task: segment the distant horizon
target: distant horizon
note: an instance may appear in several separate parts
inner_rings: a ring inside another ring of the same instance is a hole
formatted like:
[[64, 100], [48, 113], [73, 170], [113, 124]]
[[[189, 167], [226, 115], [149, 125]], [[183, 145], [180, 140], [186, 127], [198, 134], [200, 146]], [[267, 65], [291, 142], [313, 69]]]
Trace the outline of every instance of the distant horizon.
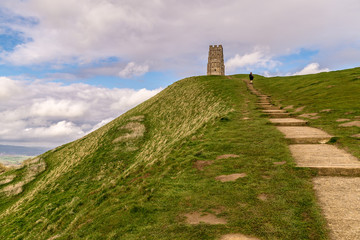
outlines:
[[32, 147], [22, 146], [8, 145], [4, 145], [0, 144], [0, 155], [9, 155], [28, 156], [36, 156], [41, 154], [51, 149], [44, 147]]

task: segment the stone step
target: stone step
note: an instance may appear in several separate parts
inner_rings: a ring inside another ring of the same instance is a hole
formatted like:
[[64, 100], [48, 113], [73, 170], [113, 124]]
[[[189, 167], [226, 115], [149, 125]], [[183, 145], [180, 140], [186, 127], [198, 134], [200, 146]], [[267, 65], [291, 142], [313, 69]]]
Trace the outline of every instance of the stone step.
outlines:
[[290, 145], [289, 147], [292, 154], [296, 162], [298, 167], [306, 167], [314, 169], [318, 172], [319, 175], [328, 176], [360, 176], [360, 161], [355, 157], [343, 150], [336, 147], [332, 145], [324, 144], [298, 144], [294, 145]]
[[269, 109], [265, 110], [262, 110], [263, 113], [286, 113], [286, 110], [278, 109]]
[[327, 143], [333, 136], [330, 135], [323, 131], [319, 129], [306, 126], [277, 126], [277, 129], [284, 134], [286, 139], [291, 143], [296, 144], [304, 144]]
[[359, 206], [360, 192], [360, 178], [358, 177], [351, 178], [347, 177], [317, 177], [313, 179], [314, 188], [325, 218], [328, 224], [330, 231], [330, 239], [347, 239], [351, 240], [360, 239], [360, 210]]
[[307, 121], [294, 118], [272, 118], [270, 119], [269, 119], [271, 123], [275, 125], [276, 126], [303, 126], [307, 125]]
[[280, 110], [280, 108], [274, 105], [263, 105], [261, 106], [257, 106], [260, 108], [267, 110]]
[[281, 113], [266, 113], [269, 117], [274, 118], [289, 118], [289, 113], [283, 113], [279, 112]]

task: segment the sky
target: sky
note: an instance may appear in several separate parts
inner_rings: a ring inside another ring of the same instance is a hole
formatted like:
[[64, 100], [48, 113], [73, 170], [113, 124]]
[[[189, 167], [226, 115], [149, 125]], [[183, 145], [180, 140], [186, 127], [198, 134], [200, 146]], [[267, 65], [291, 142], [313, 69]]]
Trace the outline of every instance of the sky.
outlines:
[[209, 45], [223, 44], [226, 74], [254, 73], [266, 76], [282, 76], [308, 74], [358, 67], [360, 63], [360, 0], [226, 0], [222, 1], [212, 0], [58, 0], [0, 0], [0, 144], [27, 146], [55, 147], [83, 136], [108, 122], [159, 92], [177, 80], [190, 76], [205, 75]]

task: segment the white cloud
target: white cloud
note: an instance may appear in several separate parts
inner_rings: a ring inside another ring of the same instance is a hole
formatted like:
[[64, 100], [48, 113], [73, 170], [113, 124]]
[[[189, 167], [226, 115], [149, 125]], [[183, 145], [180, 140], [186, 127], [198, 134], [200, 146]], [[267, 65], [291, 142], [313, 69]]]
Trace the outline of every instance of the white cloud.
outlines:
[[[102, 126], [118, 116], [142, 102], [158, 93], [161, 89], [150, 90], [144, 89], [139, 90], [127, 89], [111, 89], [101, 88], [85, 84], [77, 84], [63, 85], [60, 83], [49, 83], [38, 81], [31, 82], [15, 81], [6, 77], [6, 85], [3, 81], [1, 86], [12, 86], [7, 89], [16, 89], [16, 91], [6, 91], [7, 101], [2, 101], [0, 108], [0, 144], [9, 144], [53, 147], [77, 139], [85, 134]], [[26, 89], [26, 91], [22, 90], [21, 94], [16, 94], [19, 89]]]
[[228, 59], [225, 64], [226, 70], [228, 72], [233, 72], [238, 68], [245, 68], [248, 70], [261, 67], [261, 68], [272, 69], [281, 64], [280, 63], [280, 62], [274, 60], [273, 61], [271, 57], [266, 55], [263, 51], [259, 50], [255, 50], [254, 52], [240, 56], [241, 55], [237, 54], [232, 58]]
[[[360, 21], [360, 2], [356, 0], [333, 1], [329, 2], [324, 0], [314, 1], [309, 0], [297, 1], [278, 0], [272, 1], [230, 0], [225, 3], [214, 0], [179, 1], [171, 0], [166, 1], [152, 0], [144, 1], [140, 0], [124, 1], [102, 0], [64, 0], [60, 1], [38, 0], [2, 0], [0, 6], [5, 7], [14, 14], [36, 19], [38, 24], [2, 23], [15, 31], [21, 32], [25, 39], [32, 40], [17, 46], [13, 51], [1, 53], [2, 61], [20, 65], [31, 65], [51, 62], [55, 64], [70, 63], [82, 64], [114, 56], [125, 62], [149, 62], [150, 69], [190, 69], [196, 73], [205, 72], [197, 66], [202, 55], [206, 55], [208, 44], [223, 44], [226, 59], [236, 53], [240, 54], [229, 62], [230, 68], [261, 57], [251, 52], [247, 56], [239, 53], [246, 53], [255, 46], [269, 46], [270, 51], [268, 56], [276, 56], [292, 53], [300, 48], [311, 49], [318, 49], [322, 52], [332, 52], [344, 43], [359, 49], [360, 31], [354, 31]], [[339, 12], [346, 12], [346, 14], [336, 14]], [[256, 21], [252, 20], [255, 13]], [[345, 56], [344, 62], [349, 58]]]
[[308, 65], [305, 68], [300, 71], [293, 74], [294, 75], [302, 75], [313, 74], [323, 72], [329, 72], [330, 70], [331, 69], [325, 68], [321, 69], [319, 63], [312, 63]]
[[135, 76], [139, 76], [143, 75], [149, 71], [149, 66], [147, 65], [138, 65], [133, 62], [129, 62], [124, 69], [121, 70], [118, 75], [123, 78], [130, 78]]
[[83, 117], [86, 113], [89, 107], [85, 102], [79, 101], [74, 101], [70, 99], [59, 99], [47, 98], [49, 99], [40, 100], [40, 99], [31, 106], [30, 111], [32, 115], [42, 117], [61, 117], [69, 119], [70, 118]]
[[18, 82], [6, 77], [0, 77], [0, 100], [4, 101], [5, 100], [17, 94], [21, 94], [22, 90], [23, 90], [21, 85], [20, 82]]
[[[76, 124], [64, 120], [51, 125], [47, 127], [43, 127], [29, 128], [24, 129], [25, 134], [22, 136], [32, 139], [36, 138], [41, 139], [48, 138], [52, 138], [57, 137], [55, 138], [64, 137], [69, 138], [70, 136], [73, 137], [79, 137], [83, 135], [84, 133], [80, 127], [76, 126]], [[48, 139], [52, 142], [57, 142], [55, 141], [52, 140], [54, 139]]]

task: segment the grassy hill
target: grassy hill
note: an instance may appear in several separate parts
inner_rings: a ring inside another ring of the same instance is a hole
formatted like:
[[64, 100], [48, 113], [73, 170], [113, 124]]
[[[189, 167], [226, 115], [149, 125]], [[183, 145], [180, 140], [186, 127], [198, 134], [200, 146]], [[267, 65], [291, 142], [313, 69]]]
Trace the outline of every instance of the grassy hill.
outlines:
[[[335, 136], [334, 143], [338, 146], [347, 150], [360, 159], [360, 137], [354, 137], [360, 133], [360, 126], [341, 127], [340, 124], [358, 121], [360, 125], [360, 68], [352, 69], [308, 75], [300, 76], [265, 78], [259, 76], [253, 84], [264, 93], [271, 95], [273, 100], [278, 104], [284, 107], [289, 106], [293, 106], [293, 108], [287, 110], [293, 112], [294, 116], [298, 116], [309, 113], [314, 115], [305, 116], [310, 125], [323, 129], [327, 132]], [[296, 112], [296, 108], [304, 108], [300, 111]]]
[[[47, 152], [34, 159], [26, 161], [23, 167], [0, 174], [0, 239], [187, 239], [218, 239], [223, 233], [241, 233], [265, 239], [327, 239], [327, 232], [312, 190], [311, 178], [312, 174], [309, 170], [296, 168], [285, 141], [282, 136], [255, 107], [256, 97], [249, 93], [242, 79], [246, 75], [237, 75], [232, 77], [208, 76], [187, 78], [173, 84], [154, 97], [126, 113], [105, 126], [81, 139]], [[186, 223], [185, 213], [211, 213], [226, 220], [227, 224], [203, 224], [193, 225]], [[217, 181], [216, 176], [242, 172], [244, 177], [232, 182]]]

